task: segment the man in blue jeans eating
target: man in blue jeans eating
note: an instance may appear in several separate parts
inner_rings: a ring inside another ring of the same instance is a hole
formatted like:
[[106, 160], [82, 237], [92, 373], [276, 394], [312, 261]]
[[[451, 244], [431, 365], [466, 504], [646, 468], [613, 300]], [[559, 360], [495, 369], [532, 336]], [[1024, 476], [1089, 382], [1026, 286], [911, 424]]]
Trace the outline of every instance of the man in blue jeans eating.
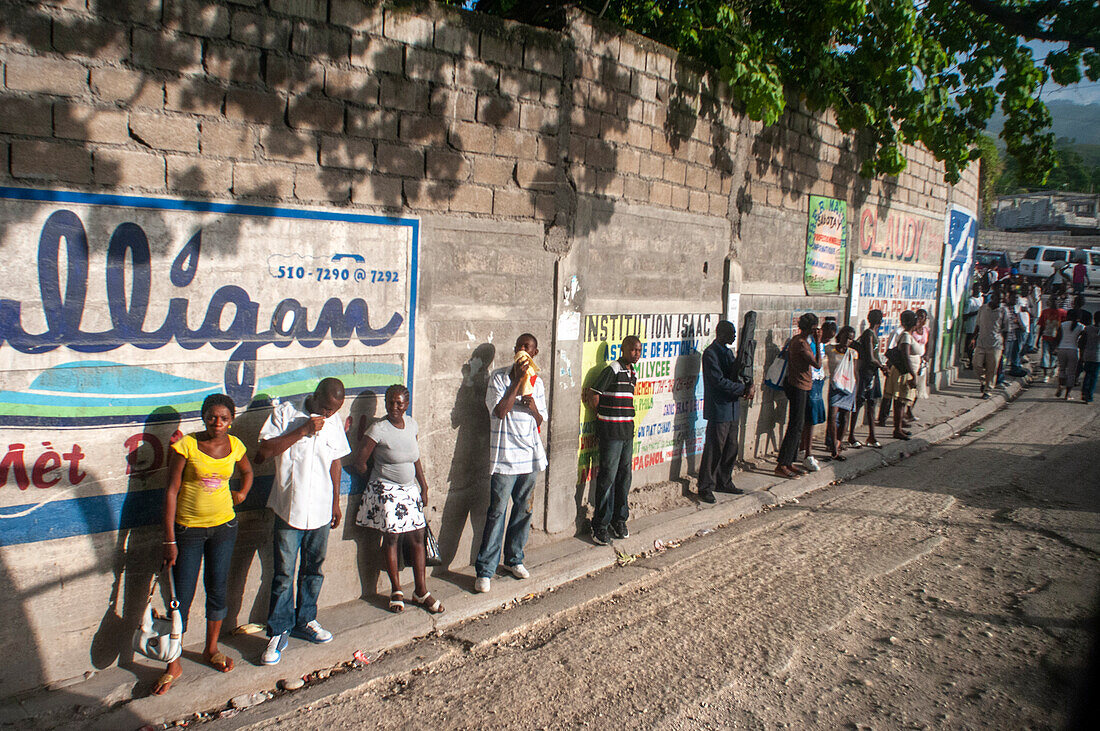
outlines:
[[[475, 592], [489, 592], [491, 578], [498, 568], [503, 547], [505, 568], [518, 579], [528, 579], [529, 573], [524, 564], [524, 546], [529, 535], [532, 493], [538, 474], [547, 467], [547, 456], [539, 434], [546, 410], [544, 383], [538, 375], [529, 373], [530, 358], [538, 354], [537, 338], [527, 332], [517, 338], [514, 354], [526, 353], [527, 358], [519, 357], [511, 366], [497, 369], [490, 375], [485, 401], [490, 415], [490, 500], [480, 549], [476, 562]], [[512, 502], [511, 515], [505, 527], [509, 496]]]
[[[350, 453], [350, 447], [338, 415], [344, 400], [344, 385], [337, 378], [324, 378], [313, 393], [301, 400], [288, 400], [276, 405], [260, 432], [259, 459], [276, 458], [276, 469], [269, 504], [275, 515], [274, 536], [274, 564], [268, 620], [269, 643], [262, 656], [265, 665], [277, 664], [288, 643], [289, 633], [318, 644], [329, 642], [333, 636], [316, 621], [318, 598], [324, 578], [321, 569], [326, 554], [329, 531], [341, 522], [340, 494], [341, 458]], [[296, 586], [293, 578], [300, 551], [301, 559]]]
[[596, 432], [598, 439], [599, 465], [591, 500], [593, 505], [592, 538], [597, 545], [607, 545], [611, 537], [622, 539], [629, 535], [626, 523], [629, 516], [628, 492], [631, 486], [635, 412], [634, 398], [637, 376], [634, 366], [641, 357], [641, 340], [632, 334], [622, 341], [619, 358], [607, 365], [582, 398], [597, 414]]

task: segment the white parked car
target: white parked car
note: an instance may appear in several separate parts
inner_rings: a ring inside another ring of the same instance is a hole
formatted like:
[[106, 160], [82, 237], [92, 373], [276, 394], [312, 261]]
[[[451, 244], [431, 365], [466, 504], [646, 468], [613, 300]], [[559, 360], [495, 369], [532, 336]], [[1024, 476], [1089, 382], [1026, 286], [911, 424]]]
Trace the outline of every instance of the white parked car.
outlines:
[[1062, 261], [1068, 264], [1075, 250], [1069, 247], [1045, 246], [1034, 246], [1029, 248], [1018, 264], [1018, 272], [1027, 277], [1035, 277], [1045, 279], [1051, 276], [1055, 270], [1055, 265]]

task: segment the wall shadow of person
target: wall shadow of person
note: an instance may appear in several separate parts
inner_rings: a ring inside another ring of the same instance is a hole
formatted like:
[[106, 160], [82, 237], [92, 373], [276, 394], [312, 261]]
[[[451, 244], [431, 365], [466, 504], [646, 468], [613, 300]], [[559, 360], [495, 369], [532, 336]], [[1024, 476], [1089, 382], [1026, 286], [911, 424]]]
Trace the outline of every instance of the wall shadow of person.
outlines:
[[676, 413], [672, 417], [672, 451], [669, 467], [669, 480], [679, 482], [684, 496], [690, 495], [691, 475], [697, 475], [697, 459], [702, 450], [702, 441], [707, 423], [702, 419], [701, 354], [694, 346], [693, 341], [687, 340], [682, 345], [691, 350], [676, 358], [673, 373], [675, 390], [671, 392]]
[[[596, 413], [583, 403], [579, 405], [582, 415], [580, 431], [581, 447], [578, 451], [577, 480], [574, 499], [576, 508], [575, 533], [578, 535], [586, 531], [589, 522], [588, 505], [585, 501], [585, 493], [591, 494], [591, 487], [595, 485], [596, 474], [598, 470], [598, 441], [596, 431]], [[594, 365], [585, 372], [581, 382], [581, 397], [595, 381], [611, 359], [612, 349], [607, 341], [602, 341], [597, 347]]]
[[[754, 448], [754, 459], [759, 459], [778, 452], [780, 437], [780, 429], [785, 420], [787, 400], [784, 392], [761, 383], [756, 395], [760, 400], [760, 408], [757, 421]], [[775, 339], [775, 331], [769, 330], [764, 344], [765, 352], [763, 373], [766, 373], [781, 350]], [[765, 443], [761, 451], [761, 440]], [[742, 459], [744, 463], [744, 450]]]
[[451, 574], [450, 565], [455, 562], [462, 535], [468, 520], [473, 534], [469, 558], [461, 560], [463, 566], [473, 563], [476, 558], [489, 500], [489, 414], [485, 404], [486, 393], [490, 369], [496, 354], [496, 347], [490, 343], [482, 343], [475, 348], [461, 369], [462, 378], [451, 413], [451, 426], [454, 431], [454, 450], [447, 478], [448, 487], [442, 508], [438, 540], [442, 564], [430, 571], [432, 576], [443, 576]]
[[174, 407], [164, 406], [153, 410], [145, 419], [140, 432], [131, 436], [125, 441], [128, 484], [117, 520], [117, 536], [114, 550], [106, 560], [114, 577], [107, 608], [93, 637], [88, 651], [94, 668], [102, 669], [116, 663], [124, 667], [132, 665], [133, 653], [129, 640], [144, 613], [153, 574], [160, 570], [162, 561], [159, 549], [160, 521], [156, 520], [152, 526], [148, 525], [151, 511], [161, 509], [163, 491], [167, 481], [167, 463], [171, 445], [181, 437], [181, 416]]
[[379, 531], [357, 525], [355, 521], [362, 503], [364, 491], [373, 465], [373, 459], [368, 462], [367, 469], [361, 474], [354, 468], [353, 464], [370, 426], [383, 416], [382, 410], [385, 389], [381, 387], [359, 391], [352, 400], [345, 426], [345, 430], [352, 453], [344, 460], [344, 473], [349, 483], [349, 491], [346, 499], [344, 519], [339, 529], [342, 538], [354, 541], [356, 545], [357, 564], [361, 590], [361, 598], [370, 603], [383, 608], [388, 605], [378, 594], [379, 579], [384, 572], [382, 549], [382, 535]]

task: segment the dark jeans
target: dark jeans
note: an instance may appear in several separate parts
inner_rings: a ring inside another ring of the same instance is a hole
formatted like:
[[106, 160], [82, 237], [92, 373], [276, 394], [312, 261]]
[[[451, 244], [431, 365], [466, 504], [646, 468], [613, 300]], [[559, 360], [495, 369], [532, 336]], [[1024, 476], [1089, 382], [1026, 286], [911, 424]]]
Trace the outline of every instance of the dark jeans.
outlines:
[[[327, 550], [327, 544], [330, 528], [328, 524], [316, 529], [302, 530], [293, 528], [276, 515], [274, 530], [274, 568], [271, 589], [268, 624], [268, 636], [274, 636], [305, 625], [316, 619], [317, 602], [324, 578], [321, 570]], [[297, 600], [295, 604], [293, 574], [300, 553], [297, 582]]]
[[785, 388], [789, 406], [787, 423], [784, 437], [779, 450], [778, 465], [783, 466], [791, 466], [795, 462], [803, 433], [810, 391], [798, 389], [788, 384]]
[[613, 440], [601, 438], [599, 442], [599, 468], [592, 500], [594, 509], [592, 520], [592, 529], [605, 528], [612, 522], [625, 522], [629, 516], [628, 495], [631, 484], [632, 472], [633, 438], [622, 440]]
[[[500, 562], [503, 541], [504, 561], [506, 565], [513, 566], [524, 563], [524, 548], [530, 530], [532, 492], [535, 485], [538, 471], [526, 474], [514, 475], [493, 474], [490, 481], [491, 495], [479, 553], [475, 563], [477, 577], [489, 578], [495, 574]], [[513, 501], [510, 519], [506, 521], [509, 498]]]
[[221, 525], [205, 528], [175, 525], [175, 533], [178, 555], [172, 570], [184, 628], [187, 628], [189, 610], [194, 597], [201, 564], [206, 595], [206, 619], [210, 621], [224, 620], [227, 613], [226, 593], [228, 576], [238, 527], [237, 517]]
[[1082, 386], [1082, 399], [1087, 402], [1092, 402], [1097, 381], [1098, 371], [1100, 371], [1100, 363], [1092, 361], [1085, 361], [1080, 365], [1083, 371]]
[[723, 422], [707, 421], [705, 443], [700, 465], [698, 487], [700, 493], [712, 492], [716, 489], [727, 491], [734, 489], [732, 474], [738, 452], [737, 436], [738, 432], [737, 423], [732, 421]]

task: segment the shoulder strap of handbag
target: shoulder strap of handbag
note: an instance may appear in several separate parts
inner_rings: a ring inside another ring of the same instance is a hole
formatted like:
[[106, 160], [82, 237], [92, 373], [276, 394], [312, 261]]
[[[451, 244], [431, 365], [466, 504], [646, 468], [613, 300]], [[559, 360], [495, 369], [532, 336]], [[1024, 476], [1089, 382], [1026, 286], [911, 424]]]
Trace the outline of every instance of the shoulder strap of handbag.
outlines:
[[[171, 568], [164, 569], [168, 576], [168, 583], [170, 598], [168, 605], [168, 610], [176, 610], [179, 606], [174, 583], [174, 577]], [[154, 574], [147, 602], [152, 602], [160, 579], [160, 571]]]

